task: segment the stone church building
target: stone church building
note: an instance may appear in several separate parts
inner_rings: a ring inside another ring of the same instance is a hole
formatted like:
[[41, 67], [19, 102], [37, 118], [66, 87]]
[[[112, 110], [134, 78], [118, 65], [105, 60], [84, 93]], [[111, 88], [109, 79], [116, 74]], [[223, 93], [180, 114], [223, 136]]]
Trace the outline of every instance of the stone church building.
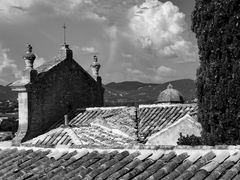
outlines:
[[[140, 105], [137, 107], [104, 107], [104, 89], [102, 84], [102, 80], [99, 74], [100, 65], [95, 55], [91, 66], [92, 72], [92, 76], [81, 67], [73, 58], [73, 53], [67, 44], [64, 44], [59, 51], [58, 55], [51, 60], [40, 66], [35, 69], [33, 67], [35, 58], [31, 45], [27, 45], [27, 51], [23, 57], [26, 65], [21, 79], [11, 84], [12, 90], [18, 92], [19, 114], [19, 127], [13, 142], [17, 144], [24, 142], [31, 143], [42, 142], [51, 146], [60, 145], [72, 145], [101, 146], [101, 144], [108, 147], [119, 146], [130, 146], [134, 144], [138, 144], [154, 146], [159, 145], [176, 145], [180, 132], [184, 135], [190, 135], [194, 134], [199, 136], [201, 131], [201, 126], [195, 118], [197, 109], [196, 104], [184, 104], [184, 98], [180, 92], [173, 88], [171, 84], [163, 91], [158, 95], [157, 104], [147, 105]], [[70, 139], [66, 143], [63, 139]], [[59, 141], [51, 139], [56, 137]]]
[[92, 68], [95, 72], [94, 77], [88, 74], [73, 58], [73, 53], [67, 44], [64, 44], [59, 51], [58, 55], [51, 60], [33, 70], [34, 59], [37, 57], [33, 54], [31, 45], [27, 45], [27, 51], [23, 58], [26, 65], [22, 78], [11, 84], [12, 90], [18, 92], [19, 112], [19, 128], [15, 140], [20, 141], [24, 141], [41, 134], [45, 133], [48, 128], [59, 119], [69, 112], [77, 108], [86, 107], [94, 107], [103, 106], [104, 102], [103, 98], [104, 90], [101, 79], [98, 73], [99, 68], [96, 57]]
[[35, 69], [33, 67], [35, 57], [29, 44], [24, 58], [26, 66], [21, 79], [11, 84], [12, 90], [18, 92], [19, 114], [19, 125], [17, 134], [12, 142], [0, 142], [0, 179], [75, 179], [94, 180], [98, 179], [119, 180], [142, 180], [177, 179], [181, 180], [196, 179], [240, 179], [240, 151], [238, 146], [207, 147], [203, 146], [196, 147], [184, 146], [177, 146], [176, 143], [179, 133], [200, 135], [201, 127], [196, 118], [197, 104], [184, 104], [184, 96], [170, 85], [159, 95], [157, 104], [143, 105], [136, 107], [104, 107], [103, 97], [104, 89], [101, 82], [101, 78], [98, 74], [100, 66], [95, 56], [91, 67], [94, 75], [90, 76], [73, 58], [73, 53], [65, 43], [55, 58]]

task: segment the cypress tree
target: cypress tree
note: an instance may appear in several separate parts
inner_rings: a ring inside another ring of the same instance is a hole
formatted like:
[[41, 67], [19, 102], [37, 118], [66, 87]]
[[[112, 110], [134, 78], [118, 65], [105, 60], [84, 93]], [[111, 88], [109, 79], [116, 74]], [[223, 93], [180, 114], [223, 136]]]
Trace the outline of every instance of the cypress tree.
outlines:
[[240, 0], [196, 0], [195, 8], [192, 14], [192, 29], [196, 36], [198, 41], [200, 64], [200, 66], [197, 71], [197, 88], [198, 106], [199, 110], [198, 117], [199, 121], [202, 125], [203, 129], [203, 137], [206, 143], [211, 145], [218, 144], [240, 144]]

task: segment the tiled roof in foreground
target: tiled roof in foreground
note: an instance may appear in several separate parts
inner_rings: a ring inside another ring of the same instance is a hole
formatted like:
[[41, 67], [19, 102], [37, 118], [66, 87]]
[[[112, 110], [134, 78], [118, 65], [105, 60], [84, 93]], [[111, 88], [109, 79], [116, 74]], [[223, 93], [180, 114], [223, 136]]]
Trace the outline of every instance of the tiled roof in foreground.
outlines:
[[175, 179], [180, 180], [197, 179], [195, 180], [205, 179], [210, 180], [214, 179], [229, 180], [233, 179], [236, 180], [240, 179], [240, 149], [231, 150], [227, 149], [223, 150], [178, 149], [168, 150], [111, 150], [107, 151], [85, 149], [64, 149], [59, 148], [52, 149], [17, 147], [10, 147], [6, 148], [0, 147], [0, 178], [12, 180], [19, 179], [54, 179], [58, 180], [63, 179], [71, 179], [98, 180], [102, 179], [113, 180], [156, 180], [160, 179], [165, 180]]
[[[145, 138], [147, 138], [163, 129], [165, 129], [181, 118], [188, 114], [191, 116], [195, 116], [197, 112], [197, 104], [156, 104], [154, 105], [140, 105], [137, 109], [137, 120], [135, 115], [135, 107], [107, 107], [93, 108], [79, 109], [69, 115], [70, 120], [69, 124], [73, 126], [80, 126], [83, 124], [95, 123], [99, 123], [104, 126], [105, 125], [110, 128], [118, 129], [124, 132], [129, 134], [129, 136], [135, 136], [138, 129], [139, 134]], [[54, 128], [59, 127], [63, 121], [51, 127]], [[137, 121], [139, 122], [139, 125], [137, 125]]]

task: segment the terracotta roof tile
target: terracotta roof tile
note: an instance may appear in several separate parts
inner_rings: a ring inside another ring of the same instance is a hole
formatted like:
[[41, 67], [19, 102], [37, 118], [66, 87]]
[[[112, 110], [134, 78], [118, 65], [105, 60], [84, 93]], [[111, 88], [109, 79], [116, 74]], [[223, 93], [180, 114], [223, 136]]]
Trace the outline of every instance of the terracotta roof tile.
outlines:
[[106, 179], [113, 174], [125, 166], [129, 163], [137, 156], [141, 153], [138, 152], [133, 152], [135, 153], [132, 153], [126, 157], [122, 159], [122, 160], [118, 162], [108, 169], [96, 177], [95, 179]]
[[172, 151], [167, 150], [139, 150], [109, 151], [72, 149], [50, 149], [21, 147], [17, 148], [11, 147], [4, 150], [0, 148], [0, 179], [86, 179], [84, 180], [91, 179], [97, 180], [98, 179], [119, 180], [123, 179], [140, 180], [161, 179], [163, 180], [178, 179], [186, 180], [191, 179], [221, 179], [230, 180], [239, 178], [240, 164], [239, 150], [219, 150], [215, 151], [205, 150], [198, 151], [197, 149], [193, 150], [176, 149]]
[[110, 148], [117, 147], [124, 147], [133, 145], [138, 144], [132, 137], [125, 136], [121, 134], [117, 133], [111, 129], [108, 129], [104, 127], [98, 126], [88, 126], [84, 127], [63, 127], [57, 128], [35, 138], [24, 143], [22, 144], [27, 145], [32, 145], [50, 147], [54, 147], [60, 145], [73, 146], [75, 145], [83, 147], [112, 147]]
[[210, 152], [206, 154], [194, 164], [188, 168], [185, 172], [178, 177], [177, 180], [185, 180], [189, 179], [195, 175], [201, 167], [202, 167], [208, 163], [216, 156], [211, 150]]
[[160, 159], [164, 154], [161, 152], [154, 152], [149, 158], [149, 159], [156, 160]]
[[196, 112], [197, 108], [195, 104], [187, 104], [181, 105], [183, 104], [179, 105], [170, 105], [154, 107], [140, 107], [140, 117], [139, 115], [140, 123], [140, 133], [144, 135], [144, 137], [147, 137], [169, 126], [187, 114], [191, 114]]
[[186, 159], [184, 160], [182, 164], [179, 165], [176, 169], [171, 172], [166, 176], [162, 179], [164, 180], [168, 180], [177, 178], [179, 176], [193, 164], [199, 159], [201, 158], [201, 157], [200, 153], [196, 153], [192, 155], [191, 155]]
[[149, 180], [160, 179], [162, 178], [173, 171], [174, 171], [174, 169], [184, 161], [188, 156], [188, 154], [186, 153], [182, 153], [184, 154], [181, 154], [173, 158], [171, 161], [161, 168], [158, 169], [157, 172], [156, 172], [148, 178]]
[[[159, 105], [140, 105], [137, 109], [137, 115], [138, 119], [135, 119], [135, 107], [131, 107], [99, 108], [93, 108], [79, 109], [74, 112], [70, 112], [69, 117], [70, 119], [69, 126], [81, 128], [84, 126], [89, 126], [89, 124], [96, 126], [101, 126], [120, 133], [121, 132], [122, 134], [137, 140], [139, 135], [145, 139], [158, 132], [170, 126], [175, 122], [187, 114], [191, 115], [195, 115], [197, 111], [197, 104], [186, 104], [164, 105]], [[54, 144], [60, 139], [53, 136], [51, 140], [46, 139], [46, 144], [50, 144], [51, 142]], [[58, 122], [50, 128], [53, 129], [62, 125], [63, 119], [62, 122]], [[69, 144], [73, 143], [68, 139], [64, 141]], [[138, 120], [139, 125], [137, 123]]]

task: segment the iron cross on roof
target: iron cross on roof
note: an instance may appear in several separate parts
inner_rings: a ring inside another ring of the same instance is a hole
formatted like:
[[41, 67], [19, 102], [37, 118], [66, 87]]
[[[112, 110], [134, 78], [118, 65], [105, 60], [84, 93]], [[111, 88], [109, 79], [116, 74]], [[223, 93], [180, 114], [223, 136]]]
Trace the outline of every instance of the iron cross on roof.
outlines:
[[66, 26], [65, 22], [63, 26], [64, 32], [64, 45], [66, 45]]

